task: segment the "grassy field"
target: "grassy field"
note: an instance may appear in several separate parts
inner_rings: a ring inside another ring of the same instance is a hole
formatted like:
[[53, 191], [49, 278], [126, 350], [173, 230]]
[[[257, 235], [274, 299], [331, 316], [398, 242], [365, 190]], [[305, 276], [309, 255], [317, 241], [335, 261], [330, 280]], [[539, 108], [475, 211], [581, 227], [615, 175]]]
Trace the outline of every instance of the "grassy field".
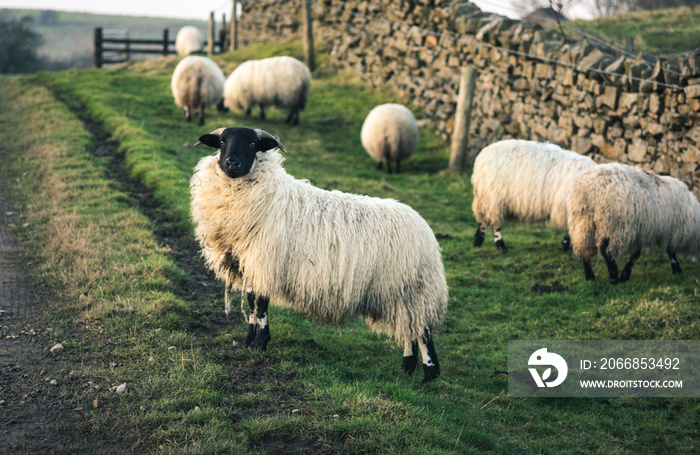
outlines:
[[[602, 259], [594, 263], [597, 282], [584, 282], [580, 262], [557, 248], [564, 231], [545, 225], [505, 224], [503, 231], [510, 252], [501, 255], [489, 242], [478, 250], [471, 246], [474, 224], [469, 176], [446, 172], [449, 146], [422, 127], [419, 149], [398, 175], [381, 174], [359, 144], [361, 121], [375, 104], [400, 100], [388, 90], [378, 91], [358, 83], [350, 75], [330, 73], [321, 63], [298, 128], [284, 124], [286, 113], [271, 108], [267, 120], [213, 112], [204, 127], [186, 122], [172, 100], [169, 84], [176, 57], [100, 70], [71, 71], [2, 79], [4, 89], [0, 94], [0, 154], [6, 164], [3, 193], [11, 196], [22, 219], [16, 225], [33, 277], [53, 291], [41, 306], [40, 315], [53, 330], [54, 339], [67, 345], [60, 359], [77, 366], [77, 373], [101, 387], [87, 391], [67, 383], [61, 395], [84, 410], [64, 432], [74, 453], [89, 452], [95, 439], [137, 452], [180, 453], [385, 453], [408, 454], [477, 453], [693, 453], [699, 443], [700, 408], [697, 399], [541, 399], [508, 397], [506, 376], [493, 373], [507, 368], [507, 341], [531, 339], [700, 339], [699, 263], [681, 259], [686, 274], [673, 276], [666, 255], [654, 250], [641, 256], [628, 284], [609, 286]], [[223, 318], [223, 287], [201, 269], [188, 216], [188, 181], [197, 160], [212, 151], [191, 147], [200, 135], [221, 126], [257, 126], [279, 137], [289, 152], [284, 166], [294, 177], [310, 179], [317, 186], [397, 199], [414, 207], [430, 224], [441, 244], [450, 293], [448, 315], [436, 342], [444, 375], [425, 386], [400, 370], [402, 349], [383, 336], [374, 334], [358, 320], [343, 326], [320, 326], [286, 309], [271, 308], [272, 341], [264, 354], [243, 348], [244, 324]], [[302, 56], [301, 43], [256, 46], [215, 57], [226, 73], [247, 58], [287, 54]], [[118, 395], [109, 389], [126, 381], [128, 393]]]
[[695, 50], [700, 44], [700, 9], [696, 8], [679, 7], [679, 8], [634, 12], [616, 15], [585, 21], [581, 20], [573, 21], [572, 25], [596, 36], [601, 38], [605, 42], [625, 49], [625, 38], [630, 37], [634, 39], [634, 53], [645, 52], [656, 55], [675, 54]]

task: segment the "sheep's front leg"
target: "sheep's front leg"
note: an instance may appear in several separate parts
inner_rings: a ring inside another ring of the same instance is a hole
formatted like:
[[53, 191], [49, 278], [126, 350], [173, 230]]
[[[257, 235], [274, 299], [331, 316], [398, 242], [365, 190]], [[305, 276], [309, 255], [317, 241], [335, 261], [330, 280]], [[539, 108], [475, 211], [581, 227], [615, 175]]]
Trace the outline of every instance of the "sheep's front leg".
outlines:
[[266, 117], [265, 110], [264, 106], [262, 104], [260, 105], [259, 106], [260, 112], [260, 116], [261, 120], [265, 120]]
[[620, 282], [625, 282], [629, 280], [631, 273], [632, 268], [635, 262], [639, 257], [641, 253], [641, 250], [636, 250], [630, 257], [623, 269], [620, 276]]
[[480, 247], [483, 243], [486, 237], [486, 230], [487, 230], [486, 226], [482, 225], [483, 224], [478, 224], [476, 232], [474, 235], [473, 244], [474, 247]]
[[255, 294], [251, 292], [247, 294], [247, 298], [250, 311], [247, 315], [248, 321], [248, 329], [244, 344], [247, 346], [250, 346], [254, 339], [256, 334], [257, 320], [256, 322]]
[[606, 262], [609, 274], [609, 282], [612, 284], [619, 284], [618, 267], [616, 263], [614, 258], [609, 255], [607, 248], [609, 245], [609, 239], [603, 239], [600, 249], [601, 254]]
[[424, 377], [422, 383], [424, 384], [440, 376], [440, 367], [433, 340], [430, 330], [426, 327], [424, 335], [419, 341], [419, 346], [421, 351], [423, 362]]
[[493, 229], [495, 246], [499, 251], [506, 252], [507, 248], [505, 244], [500, 230], [500, 226], [498, 227], [494, 227]]
[[256, 321], [254, 338], [250, 344], [251, 349], [260, 350], [265, 350], [270, 338], [271, 340], [268, 322], [268, 313], [267, 313], [269, 302], [269, 298], [261, 296], [254, 296], [253, 298], [255, 302], [255, 317]]
[[191, 121], [191, 111], [189, 107], [190, 106], [185, 106], [184, 110], [185, 116], [187, 122]]
[[681, 274], [682, 272], [682, 268], [681, 268], [679, 263], [677, 260], [675, 251], [669, 247], [667, 250], [667, 254], [669, 255], [670, 260], [673, 274]]
[[560, 246], [563, 251], [567, 251], [571, 249], [571, 239], [569, 233], [567, 232], [561, 242]]
[[417, 340], [406, 340], [405, 343], [402, 365], [404, 370], [408, 373], [411, 373], [415, 371], [418, 365], [418, 344]]

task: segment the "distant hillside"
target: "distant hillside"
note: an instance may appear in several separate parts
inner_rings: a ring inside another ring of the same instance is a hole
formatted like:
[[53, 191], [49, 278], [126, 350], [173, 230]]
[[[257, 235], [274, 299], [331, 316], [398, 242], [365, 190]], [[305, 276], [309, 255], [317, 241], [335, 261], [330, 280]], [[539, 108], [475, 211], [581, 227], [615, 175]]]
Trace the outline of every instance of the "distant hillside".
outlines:
[[[176, 35], [178, 30], [185, 25], [195, 25], [205, 32], [207, 28], [207, 21], [187, 20], [172, 18], [159, 18], [136, 16], [124, 16], [58, 11], [53, 14], [42, 14], [42, 10], [30, 9], [0, 9], [0, 17], [7, 18], [19, 18], [30, 15], [33, 19], [32, 27], [43, 36], [44, 42], [39, 51], [40, 56], [48, 58], [55, 62], [63, 62], [65, 67], [88, 67], [92, 64], [93, 28], [98, 26], [107, 29], [127, 29], [131, 38], [152, 39], [163, 37], [163, 29], [168, 28], [172, 40]], [[145, 59], [148, 55], [140, 55], [135, 57]], [[209, 12], [203, 11], [202, 17], [206, 16]]]

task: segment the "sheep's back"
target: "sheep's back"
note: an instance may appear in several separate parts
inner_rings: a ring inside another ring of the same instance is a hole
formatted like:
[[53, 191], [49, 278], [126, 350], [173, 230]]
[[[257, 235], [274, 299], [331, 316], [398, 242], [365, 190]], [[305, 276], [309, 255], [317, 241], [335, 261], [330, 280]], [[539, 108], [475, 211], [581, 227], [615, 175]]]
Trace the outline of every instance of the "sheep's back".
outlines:
[[418, 143], [418, 128], [415, 118], [409, 109], [402, 105], [396, 104], [386, 104], [374, 107], [365, 119], [361, 132], [361, 143], [371, 157], [378, 161], [385, 160], [385, 151], [388, 151], [391, 160], [403, 160], [409, 158]]
[[520, 140], [506, 140], [489, 145], [477, 155], [471, 179], [474, 193], [473, 210], [479, 222], [497, 226], [509, 215], [526, 222], [536, 222], [551, 219], [552, 223], [559, 226], [566, 226], [566, 202], [574, 176], [596, 164], [589, 158], [563, 149], [553, 144], [545, 144]]
[[181, 108], [188, 106], [192, 108], [198, 108], [204, 103], [207, 108], [215, 104], [223, 97], [224, 76], [222, 71], [214, 61], [208, 58], [199, 56], [188, 56], [181, 60], [174, 70], [171, 82], [171, 88], [176, 104]]

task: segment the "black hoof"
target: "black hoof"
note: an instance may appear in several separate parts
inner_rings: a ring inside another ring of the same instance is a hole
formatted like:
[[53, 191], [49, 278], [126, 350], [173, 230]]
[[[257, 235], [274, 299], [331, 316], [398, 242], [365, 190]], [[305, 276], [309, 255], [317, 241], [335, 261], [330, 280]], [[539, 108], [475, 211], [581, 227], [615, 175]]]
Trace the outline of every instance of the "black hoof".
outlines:
[[507, 248], [503, 240], [501, 239], [500, 239], [495, 242], [495, 244], [496, 248], [500, 251], [505, 252], [507, 251]]
[[434, 379], [438, 378], [440, 375], [440, 370], [439, 366], [428, 366], [424, 364], [423, 367], [424, 373], [424, 377], [422, 381], [422, 385], [433, 380]]
[[256, 350], [265, 351], [268, 343], [271, 339], [269, 330], [268, 326], [264, 328], [258, 330], [254, 339], [250, 345], [251, 350]]
[[615, 285], [619, 284], [620, 282], [620, 280], [616, 277], [610, 277], [608, 281], [609, 281], [610, 284]]
[[473, 246], [476, 247], [480, 247], [483, 243], [485, 238], [484, 236], [479, 234], [475, 234], [473, 242]]
[[411, 356], [407, 356], [403, 357], [402, 364], [403, 370], [407, 373], [412, 373], [417, 369], [418, 365], [418, 357], [417, 353]]
[[619, 283], [623, 283], [629, 281], [630, 277], [630, 275], [628, 274], [626, 274], [622, 273], [619, 279]]
[[250, 346], [254, 339], [255, 339], [256, 333], [256, 324], [248, 324], [248, 331], [244, 342], [245, 346]]

